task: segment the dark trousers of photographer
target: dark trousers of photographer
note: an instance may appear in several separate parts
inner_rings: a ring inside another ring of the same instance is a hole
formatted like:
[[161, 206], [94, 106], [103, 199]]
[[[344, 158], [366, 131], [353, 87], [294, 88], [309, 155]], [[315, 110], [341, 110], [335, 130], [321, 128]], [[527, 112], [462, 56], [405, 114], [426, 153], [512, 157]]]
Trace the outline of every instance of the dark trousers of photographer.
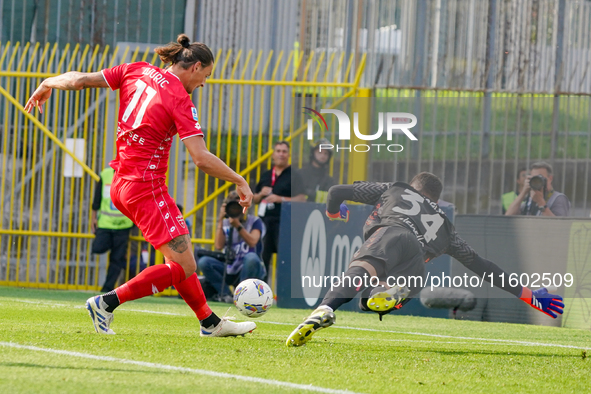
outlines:
[[104, 293], [114, 289], [121, 271], [126, 269], [127, 263], [126, 259], [127, 249], [130, 232], [130, 228], [126, 229], [116, 230], [101, 228], [97, 228], [91, 251], [95, 254], [102, 254], [110, 250], [110, 259], [106, 277], [102, 290]]
[[[242, 268], [239, 273], [231, 274], [226, 273], [225, 282], [222, 295], [231, 295], [228, 285], [235, 285], [244, 280], [249, 278], [264, 279], [266, 275], [266, 269], [259, 256], [255, 253], [247, 253], [242, 260]], [[198, 268], [203, 274], [205, 278], [218, 292], [222, 285], [224, 269], [225, 263], [215, 258], [208, 256], [202, 256], [198, 262]]]
[[278, 252], [278, 247], [280, 224], [280, 217], [264, 217], [263, 220], [266, 227], [266, 234], [263, 240], [263, 249], [262, 256], [265, 266], [267, 274], [270, 270], [271, 264], [272, 262], [273, 254]]

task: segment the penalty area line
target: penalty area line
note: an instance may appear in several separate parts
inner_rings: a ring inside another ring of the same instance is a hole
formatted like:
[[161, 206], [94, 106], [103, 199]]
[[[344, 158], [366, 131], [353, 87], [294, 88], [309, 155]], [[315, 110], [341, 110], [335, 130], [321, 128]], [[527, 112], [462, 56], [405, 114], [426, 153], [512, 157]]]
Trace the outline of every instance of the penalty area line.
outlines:
[[100, 361], [113, 362], [163, 370], [174, 371], [189, 373], [227, 379], [232, 379], [249, 382], [301, 390], [315, 392], [335, 394], [360, 394], [352, 391], [326, 388], [310, 385], [293, 383], [271, 379], [267, 379], [220, 372], [161, 364], [134, 360], [123, 359], [107, 356], [102, 356], [84, 353], [25, 345], [11, 342], [0, 342], [0, 346], [5, 347], [69, 356], [95, 360]]

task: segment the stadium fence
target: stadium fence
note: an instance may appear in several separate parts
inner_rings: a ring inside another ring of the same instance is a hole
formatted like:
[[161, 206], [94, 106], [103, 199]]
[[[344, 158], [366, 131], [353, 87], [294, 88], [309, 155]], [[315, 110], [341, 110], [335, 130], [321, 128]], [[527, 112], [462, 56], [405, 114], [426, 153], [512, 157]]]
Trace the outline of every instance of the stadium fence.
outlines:
[[[30, 43], [7, 43], [0, 46], [0, 108], [2, 133], [0, 139], [0, 203], [2, 215], [0, 221], [0, 285], [83, 290], [99, 290], [107, 262], [106, 255], [98, 258], [89, 253], [93, 236], [90, 232], [91, 203], [98, 174], [115, 155], [115, 133], [117, 125], [118, 94], [107, 90], [54, 91], [42, 114], [24, 114], [23, 105], [42, 79], [68, 71], [96, 71], [124, 62], [147, 61], [154, 64], [161, 63], [149, 45], [105, 47]], [[300, 139], [294, 148], [294, 162], [301, 162], [307, 148], [303, 142], [304, 126], [296, 130], [289, 119], [295, 97], [308, 97], [315, 106], [329, 108], [356, 94], [366, 57], [336, 52], [305, 55], [299, 51], [279, 52], [217, 50], [214, 70], [208, 83], [193, 95], [208, 148], [255, 186], [261, 172], [269, 167], [274, 141]], [[192, 223], [191, 239], [195, 245], [213, 245], [215, 218], [230, 185], [199, 172], [182, 145], [176, 140], [171, 151], [168, 176], [169, 192], [184, 209], [184, 214]], [[140, 272], [140, 255], [146, 263], [161, 263], [162, 255], [153, 253], [140, 236], [132, 236], [132, 246], [129, 250], [127, 274]], [[357, 171], [366, 169], [341, 160], [331, 168], [331, 174], [342, 182], [350, 167]]]

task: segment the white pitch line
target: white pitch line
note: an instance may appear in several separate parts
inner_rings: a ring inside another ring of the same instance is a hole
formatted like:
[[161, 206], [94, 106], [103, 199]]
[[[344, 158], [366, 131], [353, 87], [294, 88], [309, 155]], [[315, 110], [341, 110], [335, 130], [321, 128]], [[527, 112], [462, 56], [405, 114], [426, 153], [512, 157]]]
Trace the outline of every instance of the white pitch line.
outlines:
[[411, 335], [415, 335], [432, 337], [454, 339], [459, 339], [475, 341], [489, 341], [503, 343], [511, 343], [532, 346], [554, 347], [587, 350], [591, 347], [585, 347], [569, 345], [546, 343], [512, 340], [488, 338], [469, 337], [459, 336], [444, 335], [415, 332], [408, 332], [389, 330], [382, 330], [366, 328], [362, 328], [343, 326], [336, 326], [335, 328], [345, 329], [374, 332], [393, 333]]
[[[410, 335], [415, 335], [432, 337], [454, 339], [458, 339], [474, 341], [482, 341], [497, 342], [511, 344], [518, 344], [530, 346], [558, 347], [565, 348], [571, 348], [576, 349], [587, 350], [591, 347], [585, 347], [569, 345], [546, 343], [501, 339], [472, 337], [456, 336], [435, 334], [415, 332], [410, 332], [390, 330], [382, 330], [376, 329], [345, 326], [332, 326], [331, 328], [351, 330], [362, 331], [388, 333], [392, 333]], [[281, 322], [263, 321], [259, 321], [262, 323], [281, 325], [293, 325], [293, 324]]]
[[[389, 342], [412, 343], [444, 344], [452, 344], [463, 345], [467, 344], [482, 345], [499, 345], [496, 343], [486, 343], [470, 341], [447, 341], [425, 340], [399, 339], [382, 338], [378, 341]], [[328, 338], [339, 340], [362, 341], [370, 341], [374, 342], [376, 340], [373, 338], [365, 338], [343, 337], [340, 336], [336, 337], [333, 336]], [[265, 334], [265, 336], [276, 337], [281, 338], [285, 338], [285, 335], [273, 334]], [[506, 346], [523, 346], [522, 344], [512, 343], [507, 343]]]
[[159, 311], [142, 310], [132, 309], [122, 308], [118, 310], [120, 310], [130, 312], [146, 313], [151, 314], [158, 314], [174, 316], [181, 316], [188, 317], [192, 315], [188, 314], [182, 314], [169, 312]]
[[[552, 347], [578, 349], [583, 350], [587, 350], [591, 349], [591, 346], [579, 346], [558, 344], [501, 339], [457, 336], [436, 334], [390, 330], [382, 330], [369, 328], [365, 328], [345, 326], [334, 326], [331, 328], [350, 330], [373, 332], [390, 333], [398, 334], [423, 336], [439, 338], [458, 339], [474, 341], [488, 341], [490, 342], [518, 344], [530, 346]], [[22, 302], [32, 304], [47, 304], [66, 307], [81, 308], [80, 306], [72, 306], [56, 303], [49, 301], [32, 301], [16, 299], [9, 299], [12, 301]], [[157, 314], [162, 314], [180, 316], [192, 316], [188, 314], [177, 314], [169, 312], [163, 312], [143, 310], [127, 309], [122, 308], [121, 310], [133, 312]], [[257, 322], [269, 324], [294, 326], [296, 324], [290, 323], [259, 320]]]
[[0, 342], [0, 346], [62, 355], [90, 359], [94, 360], [127, 364], [163, 370], [176, 371], [227, 379], [233, 379], [250, 382], [315, 392], [338, 394], [360, 394], [347, 390], [339, 390], [309, 385], [286, 382], [277, 380], [260, 378], [206, 370], [190, 368], [133, 360], [116, 358], [107, 356], [102, 356], [84, 353], [23, 345], [10, 342]]
[[14, 299], [6, 298], [6, 300], [13, 302], [17, 302], [24, 303], [40, 305], [49, 305], [57, 307], [71, 307], [76, 308], [76, 306], [74, 306], [63, 304], [58, 303], [50, 301], [34, 301], [18, 299]]
[[[72, 305], [62, 304], [50, 301], [34, 301], [18, 299], [6, 299], [13, 302], [18, 302], [30, 304], [43, 305], [50, 305], [54, 307], [63, 307], [79, 309], [86, 308], [82, 305]], [[160, 311], [140, 310], [134, 309], [130, 309], [123, 307], [118, 310], [134, 312], [154, 314], [159, 314], [177, 316], [192, 316], [189, 314], [183, 314], [168, 312]]]

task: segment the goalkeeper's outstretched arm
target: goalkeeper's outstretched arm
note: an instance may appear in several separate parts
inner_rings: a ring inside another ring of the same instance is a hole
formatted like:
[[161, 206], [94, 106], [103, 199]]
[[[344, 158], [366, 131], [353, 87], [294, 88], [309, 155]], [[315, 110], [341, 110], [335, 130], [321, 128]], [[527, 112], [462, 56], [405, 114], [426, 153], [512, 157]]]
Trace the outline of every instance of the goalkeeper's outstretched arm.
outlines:
[[350, 185], [337, 185], [333, 186], [329, 189], [327, 201], [327, 211], [331, 214], [335, 214], [339, 212], [340, 206], [345, 200], [371, 205], [377, 205], [382, 194], [391, 187], [392, 183], [363, 182], [357, 181]]
[[[480, 256], [454, 231], [452, 235], [451, 243], [446, 253], [453, 257], [469, 269], [490, 283], [490, 273], [494, 279], [503, 276], [508, 279], [508, 274], [501, 268], [490, 260], [485, 259]], [[517, 286], [510, 286], [509, 281], [496, 281], [495, 285], [519, 298], [532, 307], [544, 313], [553, 318], [557, 318], [557, 314], [562, 314], [564, 306], [561, 296], [548, 293], [547, 289], [543, 288], [533, 291], [526, 287], [522, 287], [519, 283]]]

